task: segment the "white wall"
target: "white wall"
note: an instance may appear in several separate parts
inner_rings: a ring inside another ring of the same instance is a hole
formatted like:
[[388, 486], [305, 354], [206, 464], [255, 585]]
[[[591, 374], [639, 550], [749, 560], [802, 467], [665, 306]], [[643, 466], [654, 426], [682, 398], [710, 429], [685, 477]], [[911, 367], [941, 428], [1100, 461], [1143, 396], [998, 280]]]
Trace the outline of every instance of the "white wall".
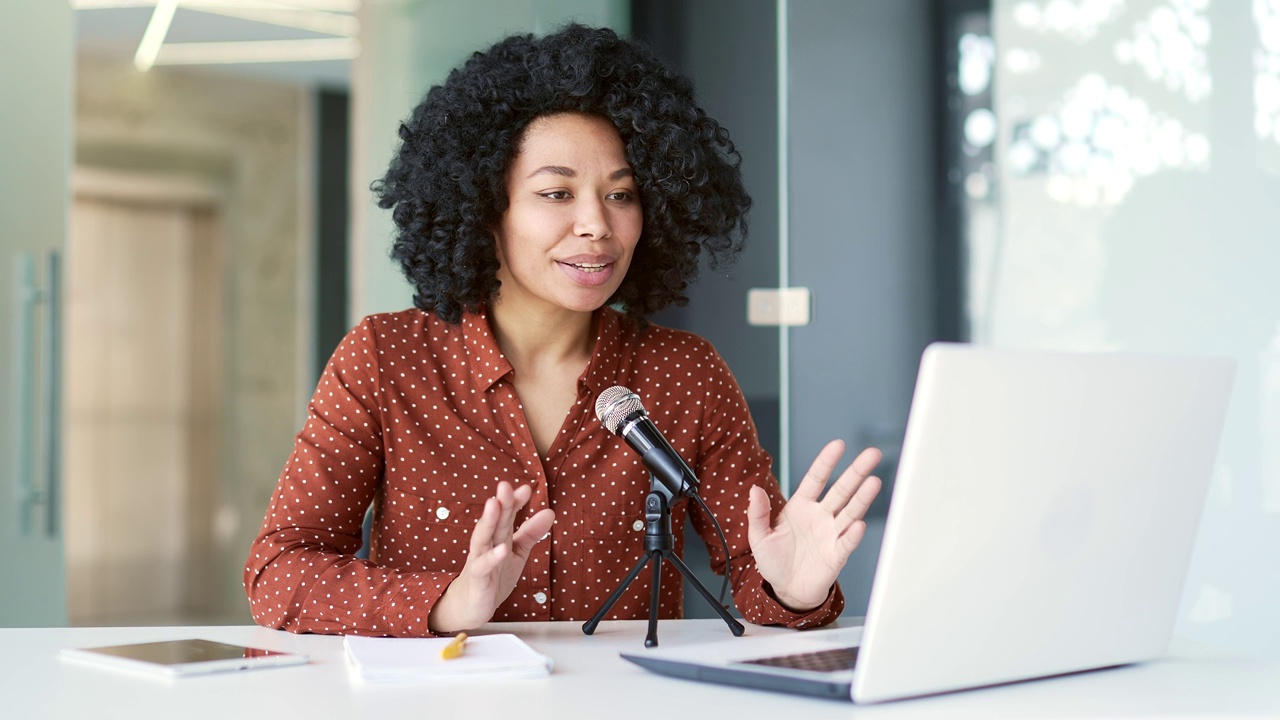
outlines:
[[1002, 226], [990, 287], [972, 290], [992, 299], [975, 326], [985, 328], [981, 341], [1009, 345], [1088, 350], [1123, 349], [1232, 356], [1240, 362], [1233, 399], [1177, 629], [1178, 635], [1280, 659], [1280, 351], [1280, 89], [1280, 1], [1212, 2], [1205, 0], [1132, 0], [1128, 3], [1000, 0], [994, 4], [995, 37], [1000, 59], [995, 85]]

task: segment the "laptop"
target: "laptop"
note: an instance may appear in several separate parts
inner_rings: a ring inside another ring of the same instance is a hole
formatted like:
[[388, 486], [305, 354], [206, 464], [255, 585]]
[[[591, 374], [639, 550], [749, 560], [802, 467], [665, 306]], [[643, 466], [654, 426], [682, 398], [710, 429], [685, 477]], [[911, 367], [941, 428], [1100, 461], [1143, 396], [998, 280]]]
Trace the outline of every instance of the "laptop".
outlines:
[[654, 672], [683, 678], [871, 703], [955, 691], [1138, 662], [1164, 655], [1172, 633], [1224, 422], [1234, 374], [1234, 360], [1118, 353], [1088, 354], [1019, 350], [937, 343], [923, 352], [864, 626], [741, 638], [622, 654], [624, 658]]

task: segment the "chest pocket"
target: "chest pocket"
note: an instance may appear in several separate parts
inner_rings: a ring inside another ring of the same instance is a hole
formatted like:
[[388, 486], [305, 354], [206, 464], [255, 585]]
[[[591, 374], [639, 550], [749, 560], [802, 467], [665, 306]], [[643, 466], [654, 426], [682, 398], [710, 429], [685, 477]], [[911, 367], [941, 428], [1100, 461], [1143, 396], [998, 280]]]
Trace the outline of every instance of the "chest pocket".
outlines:
[[605, 513], [574, 510], [558, 514], [556, 523], [560, 528], [560, 534], [569, 540], [602, 543], [633, 543], [637, 549], [642, 548], [645, 526], [643, 513], [638, 511], [631, 513]]
[[386, 492], [379, 562], [385, 565], [411, 571], [434, 571], [453, 572], [460, 571], [466, 560], [472, 533], [484, 507], [484, 502], [464, 502], [419, 496], [388, 488]]

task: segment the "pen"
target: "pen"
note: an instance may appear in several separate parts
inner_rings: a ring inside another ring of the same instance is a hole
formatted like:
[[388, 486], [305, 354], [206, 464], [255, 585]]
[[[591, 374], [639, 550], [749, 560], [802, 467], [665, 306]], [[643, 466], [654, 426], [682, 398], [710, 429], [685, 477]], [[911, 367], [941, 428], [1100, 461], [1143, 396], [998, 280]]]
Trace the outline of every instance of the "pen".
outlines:
[[466, 640], [468, 635], [464, 632], [455, 636], [452, 641], [445, 646], [441, 652], [442, 659], [448, 660], [457, 658], [462, 656]]

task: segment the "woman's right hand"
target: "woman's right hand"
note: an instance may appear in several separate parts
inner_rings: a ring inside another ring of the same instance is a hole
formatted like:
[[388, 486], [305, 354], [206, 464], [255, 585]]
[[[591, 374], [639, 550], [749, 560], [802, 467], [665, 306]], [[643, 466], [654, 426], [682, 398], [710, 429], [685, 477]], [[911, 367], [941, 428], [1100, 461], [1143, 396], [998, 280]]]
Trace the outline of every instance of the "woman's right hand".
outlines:
[[495, 497], [489, 498], [471, 536], [468, 558], [461, 572], [448, 587], [430, 612], [428, 626], [432, 632], [445, 633], [474, 629], [489, 621], [498, 607], [514, 589], [533, 547], [548, 534], [554, 521], [553, 510], [544, 509], [525, 520], [518, 529], [513, 529], [516, 512], [527, 504], [532, 494], [531, 486], [524, 485], [513, 489], [510, 483], [501, 480], [498, 485]]

